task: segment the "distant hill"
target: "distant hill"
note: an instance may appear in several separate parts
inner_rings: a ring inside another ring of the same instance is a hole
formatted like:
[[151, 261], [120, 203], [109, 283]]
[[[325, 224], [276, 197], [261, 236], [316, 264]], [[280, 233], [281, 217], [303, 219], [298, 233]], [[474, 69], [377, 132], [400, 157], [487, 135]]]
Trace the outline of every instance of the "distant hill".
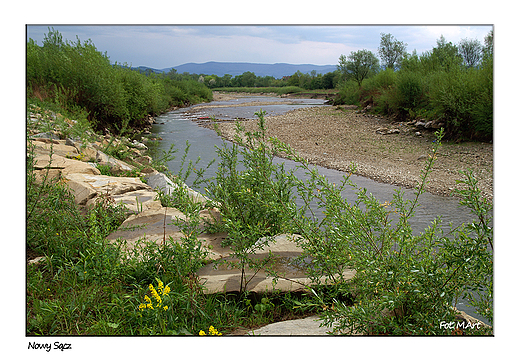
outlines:
[[[269, 64], [256, 63], [236, 62], [208, 62], [204, 63], [188, 63], [173, 67], [161, 69], [150, 69], [156, 72], [169, 72], [172, 68], [176, 69], [177, 73], [181, 74], [185, 72], [199, 74], [223, 76], [227, 74], [234, 76], [243, 74], [245, 72], [253, 72], [257, 76], [272, 76], [276, 78], [280, 78], [292, 75], [298, 71], [305, 73], [310, 73], [313, 69], [318, 73], [324, 74], [335, 71], [338, 67], [334, 65], [292, 64], [283, 63]], [[147, 67], [138, 67], [142, 70]]]

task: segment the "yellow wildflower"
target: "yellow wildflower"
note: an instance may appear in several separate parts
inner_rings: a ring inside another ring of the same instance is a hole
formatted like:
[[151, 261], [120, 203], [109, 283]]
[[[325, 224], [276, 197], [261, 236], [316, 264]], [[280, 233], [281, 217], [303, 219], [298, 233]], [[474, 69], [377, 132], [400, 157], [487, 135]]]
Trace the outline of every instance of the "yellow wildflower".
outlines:
[[163, 291], [163, 295], [167, 295], [171, 290], [169, 286], [166, 286]]
[[158, 303], [159, 304], [163, 303], [162, 302], [161, 298], [158, 293], [153, 286], [153, 285], [150, 284], [149, 287], [152, 294]]
[[166, 311], [168, 310], [168, 306], [164, 306], [163, 308], [165, 312]]
[[161, 294], [163, 291], [164, 286], [162, 281], [158, 279], [157, 278], [158, 284], [158, 289]]
[[210, 335], [216, 335], [218, 336], [223, 335], [217, 331], [219, 330], [216, 330], [212, 325], [211, 327], [210, 325], [209, 330]]
[[207, 334], [202, 330], [200, 330], [199, 334], [200, 336], [204, 336]]

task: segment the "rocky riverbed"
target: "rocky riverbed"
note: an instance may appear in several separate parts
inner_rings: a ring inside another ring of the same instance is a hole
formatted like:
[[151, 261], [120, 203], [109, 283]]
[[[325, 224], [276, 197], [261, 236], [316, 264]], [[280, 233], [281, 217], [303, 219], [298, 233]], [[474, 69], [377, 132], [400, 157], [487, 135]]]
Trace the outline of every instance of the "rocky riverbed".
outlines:
[[[410, 122], [397, 123], [383, 117], [375, 116], [348, 106], [319, 106], [308, 108], [298, 109], [280, 116], [266, 116], [266, 123], [269, 136], [273, 136], [293, 147], [303, 157], [314, 164], [342, 171], [349, 171], [352, 164], [356, 164], [356, 174], [381, 182], [412, 188], [417, 185], [426, 160], [435, 140], [434, 131]], [[454, 189], [458, 189], [463, 186], [456, 181], [463, 178], [459, 172], [468, 169], [473, 170], [483, 195], [489, 200], [493, 200], [493, 143], [471, 142], [457, 143], [445, 141], [441, 147], [427, 186], [427, 191], [441, 195], [450, 195]], [[219, 122], [219, 126], [225, 139], [231, 140], [235, 133], [235, 125], [231, 122]], [[242, 96], [245, 94], [220, 94], [216, 93], [213, 100], [226, 100]], [[241, 120], [246, 130], [252, 130], [256, 125], [256, 120]], [[204, 126], [211, 127], [207, 122]]]

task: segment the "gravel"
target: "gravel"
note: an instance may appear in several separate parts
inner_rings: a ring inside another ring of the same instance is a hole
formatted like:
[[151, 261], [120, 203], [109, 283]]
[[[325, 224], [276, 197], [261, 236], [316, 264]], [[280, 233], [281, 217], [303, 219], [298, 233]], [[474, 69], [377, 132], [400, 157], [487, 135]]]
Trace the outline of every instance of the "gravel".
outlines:
[[[426, 160], [434, 145], [435, 135], [430, 131], [416, 128], [408, 123], [396, 123], [385, 118], [361, 113], [348, 107], [318, 106], [298, 109], [279, 116], [269, 116], [265, 118], [269, 136], [275, 137], [291, 146], [304, 158], [313, 164], [342, 171], [350, 171], [352, 163], [356, 164], [356, 174], [381, 182], [412, 188], [418, 184]], [[444, 141], [440, 149], [427, 185], [427, 192], [448, 196], [455, 189], [462, 189], [463, 185], [456, 182], [464, 177], [458, 172], [471, 168], [478, 181], [478, 186], [488, 200], [493, 200], [493, 145], [489, 143], [475, 142], [456, 143]], [[235, 131], [234, 122], [223, 121], [218, 123], [224, 138], [232, 141]], [[247, 130], [254, 130], [257, 120], [240, 120]], [[216, 100], [224, 100], [225, 95], [217, 94]], [[386, 128], [393, 131], [388, 134], [381, 128]], [[236, 98], [236, 95], [226, 95], [231, 98]], [[415, 135], [419, 130], [421, 135]]]

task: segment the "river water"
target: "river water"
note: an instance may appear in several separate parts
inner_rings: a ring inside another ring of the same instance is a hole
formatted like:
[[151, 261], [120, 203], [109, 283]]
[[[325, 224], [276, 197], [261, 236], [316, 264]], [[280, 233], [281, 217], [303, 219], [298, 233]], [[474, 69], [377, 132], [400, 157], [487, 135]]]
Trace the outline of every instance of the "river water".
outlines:
[[[266, 111], [268, 115], [278, 115], [301, 107], [318, 106], [327, 106], [322, 99], [292, 99], [290, 104], [286, 103], [287, 99], [275, 97], [264, 97], [252, 96], [229, 101], [214, 102], [176, 110], [157, 117], [151, 132], [163, 139], [159, 144], [159, 149], [168, 150], [172, 142], [178, 150], [176, 158], [167, 164], [169, 169], [175, 174], [179, 171], [186, 141], [191, 145], [188, 158], [194, 161], [200, 157], [198, 169], [205, 168], [215, 158], [216, 162], [206, 171], [205, 176], [210, 177], [214, 176], [218, 166], [216, 147], [221, 147], [225, 141], [220, 138], [213, 130], [199, 126], [196, 122], [205, 121], [209, 117], [213, 116], [218, 119], [232, 120], [237, 118], [244, 119], [256, 119], [254, 113], [260, 110]], [[448, 232], [450, 221], [454, 226], [469, 222], [473, 219], [468, 209], [460, 207], [458, 199], [451, 197], [446, 197], [425, 193], [419, 199], [420, 206], [416, 209], [415, 214], [410, 223], [416, 235], [430, 225], [432, 220], [442, 215], [442, 228]], [[382, 202], [391, 201], [394, 193], [398, 187], [388, 184], [380, 183], [364, 177], [352, 175], [351, 180], [361, 188], [365, 188]], [[342, 172], [317, 166], [319, 173], [325, 175], [331, 182], [340, 183], [344, 175]], [[457, 308], [475, 317], [482, 319], [481, 315], [476, 315], [471, 307], [463, 300], [458, 302]], [[294, 162], [277, 157], [274, 162], [284, 162], [287, 169], [294, 167]], [[269, 103], [268, 105], [235, 106], [260, 100]], [[351, 200], [355, 196], [354, 192], [347, 189], [342, 195]], [[414, 197], [413, 190], [405, 189], [405, 199], [410, 199]], [[192, 187], [193, 176], [187, 180], [188, 185]], [[306, 177], [303, 173], [294, 173], [300, 177]], [[210, 108], [205, 105], [220, 106]], [[197, 189], [203, 193], [203, 189]]]

